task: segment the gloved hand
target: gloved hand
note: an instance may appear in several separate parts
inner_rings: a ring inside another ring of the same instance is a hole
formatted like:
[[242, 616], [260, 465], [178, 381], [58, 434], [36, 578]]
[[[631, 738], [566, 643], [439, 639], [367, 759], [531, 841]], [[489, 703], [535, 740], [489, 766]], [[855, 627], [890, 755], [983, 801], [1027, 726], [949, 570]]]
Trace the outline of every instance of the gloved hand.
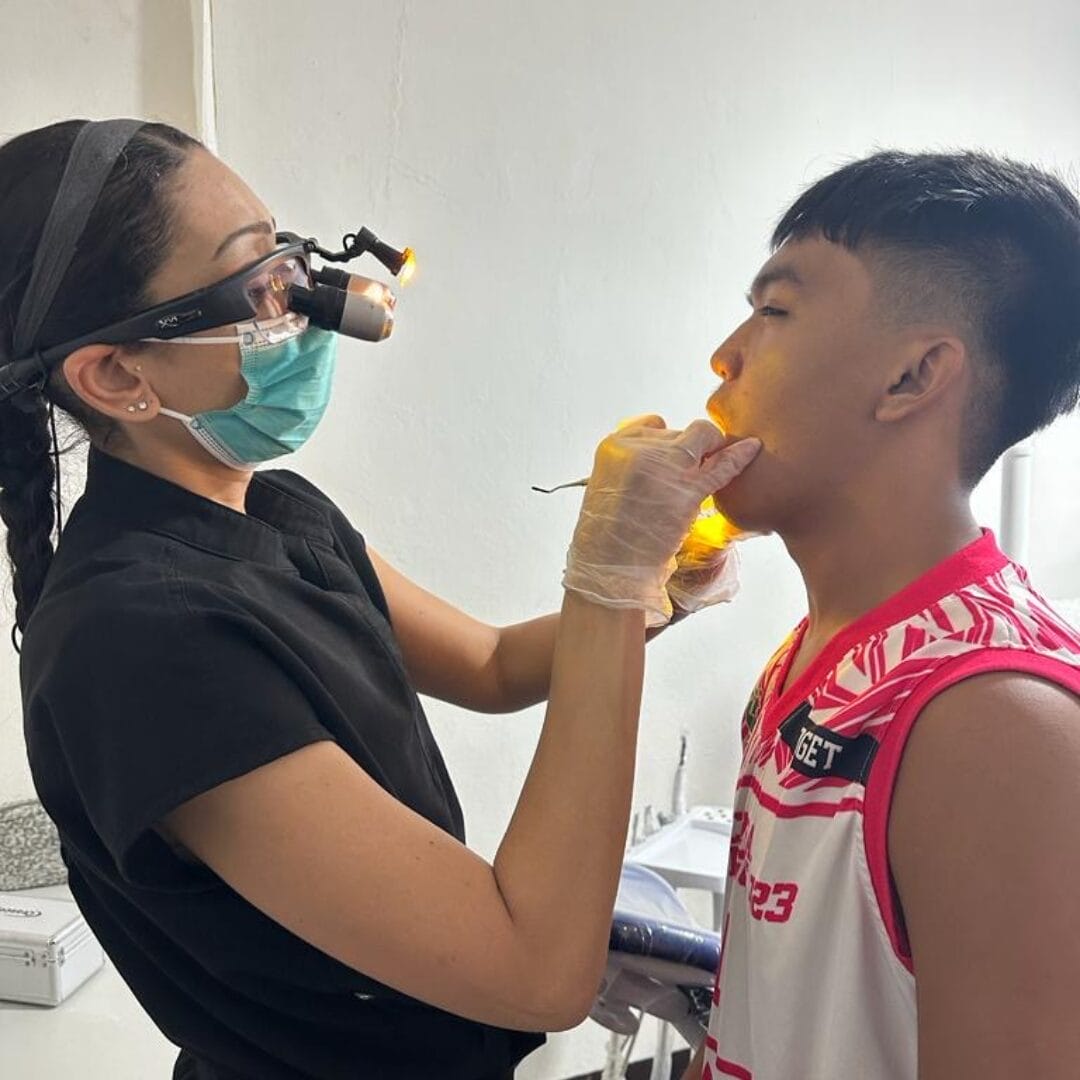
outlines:
[[693, 525], [703, 498], [726, 485], [748, 465], [761, 447], [757, 439], [744, 439], [729, 446], [723, 433], [707, 420], [694, 421], [685, 431], [669, 431], [659, 416], [642, 417], [607, 437], [599, 446], [570, 549], [562, 585], [604, 606], [645, 609], [649, 626], [665, 625], [673, 611], [665, 586], [676, 566], [675, 555]]
[[753, 534], [743, 532], [716, 511], [710, 495], [702, 505], [702, 515], [696, 519], [676, 556], [677, 566], [667, 584], [669, 598], [678, 614], [691, 614], [718, 603], [730, 601], [737, 593], [739, 586], [739, 557], [735, 542]]

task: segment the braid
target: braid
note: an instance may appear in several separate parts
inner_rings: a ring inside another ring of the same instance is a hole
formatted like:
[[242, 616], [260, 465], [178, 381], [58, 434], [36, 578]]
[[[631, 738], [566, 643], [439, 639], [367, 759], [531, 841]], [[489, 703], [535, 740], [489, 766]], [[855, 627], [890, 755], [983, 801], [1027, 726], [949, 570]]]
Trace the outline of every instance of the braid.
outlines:
[[55, 515], [53, 492], [55, 476], [49, 420], [49, 408], [44, 398], [37, 394], [31, 401], [7, 402], [0, 406], [0, 517], [6, 528], [6, 547], [11, 566], [15, 602], [15, 629], [22, 634], [39, 597], [54, 553], [52, 538]]
[[[180, 130], [150, 122], [131, 139], [106, 182], [83, 231], [77, 249], [34, 344], [40, 349], [69, 341], [128, 316], [147, 304], [146, 286], [167, 252], [173, 221], [168, 184], [197, 142]], [[116, 429], [107, 417], [86, 405], [67, 385], [62, 369], [56, 366], [40, 392], [24, 392], [16, 400], [0, 403], [0, 522], [4, 526], [16, 606], [12, 640], [18, 649], [17, 633], [24, 633], [41, 596], [54, 553], [53, 537], [61, 500], [57, 481], [60, 448], [54, 443], [53, 410], [59, 408], [98, 444], [103, 446]], [[0, 365], [16, 358], [11, 355], [16, 318], [31, 275], [32, 263], [73, 143], [85, 122], [73, 119], [25, 133], [0, 146]]]

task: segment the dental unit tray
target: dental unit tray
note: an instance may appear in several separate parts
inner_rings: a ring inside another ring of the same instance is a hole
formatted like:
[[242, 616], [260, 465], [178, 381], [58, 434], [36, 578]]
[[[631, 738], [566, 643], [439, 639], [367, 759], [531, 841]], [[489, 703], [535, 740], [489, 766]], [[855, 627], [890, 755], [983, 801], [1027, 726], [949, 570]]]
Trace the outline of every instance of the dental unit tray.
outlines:
[[722, 898], [726, 882], [730, 841], [733, 820], [730, 808], [714, 806], [695, 806], [674, 821], [655, 832], [627, 852], [626, 861], [638, 864], [653, 870], [674, 886], [707, 890]]

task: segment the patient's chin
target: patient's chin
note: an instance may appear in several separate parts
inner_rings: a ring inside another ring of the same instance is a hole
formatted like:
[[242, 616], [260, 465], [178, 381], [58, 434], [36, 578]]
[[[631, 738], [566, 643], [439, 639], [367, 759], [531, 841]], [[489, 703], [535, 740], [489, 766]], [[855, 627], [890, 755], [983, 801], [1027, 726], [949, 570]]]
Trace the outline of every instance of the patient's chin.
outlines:
[[713, 494], [713, 500], [717, 509], [739, 532], [766, 533], [773, 531], [775, 527], [775, 508], [765, 496], [759, 485], [744, 482], [744, 478], [740, 476], [723, 488]]

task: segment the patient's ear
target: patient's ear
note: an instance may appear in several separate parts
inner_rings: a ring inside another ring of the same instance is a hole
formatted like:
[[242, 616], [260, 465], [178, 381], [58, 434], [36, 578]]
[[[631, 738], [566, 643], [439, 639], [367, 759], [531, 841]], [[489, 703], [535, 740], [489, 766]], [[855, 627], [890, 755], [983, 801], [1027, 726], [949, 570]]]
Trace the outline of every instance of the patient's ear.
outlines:
[[875, 408], [875, 418], [886, 423], [903, 419], [934, 404], [940, 404], [944, 396], [957, 393], [961, 388], [968, 362], [968, 353], [963, 341], [952, 335], [937, 334], [913, 340], [903, 356], [888, 371], [886, 384]]

